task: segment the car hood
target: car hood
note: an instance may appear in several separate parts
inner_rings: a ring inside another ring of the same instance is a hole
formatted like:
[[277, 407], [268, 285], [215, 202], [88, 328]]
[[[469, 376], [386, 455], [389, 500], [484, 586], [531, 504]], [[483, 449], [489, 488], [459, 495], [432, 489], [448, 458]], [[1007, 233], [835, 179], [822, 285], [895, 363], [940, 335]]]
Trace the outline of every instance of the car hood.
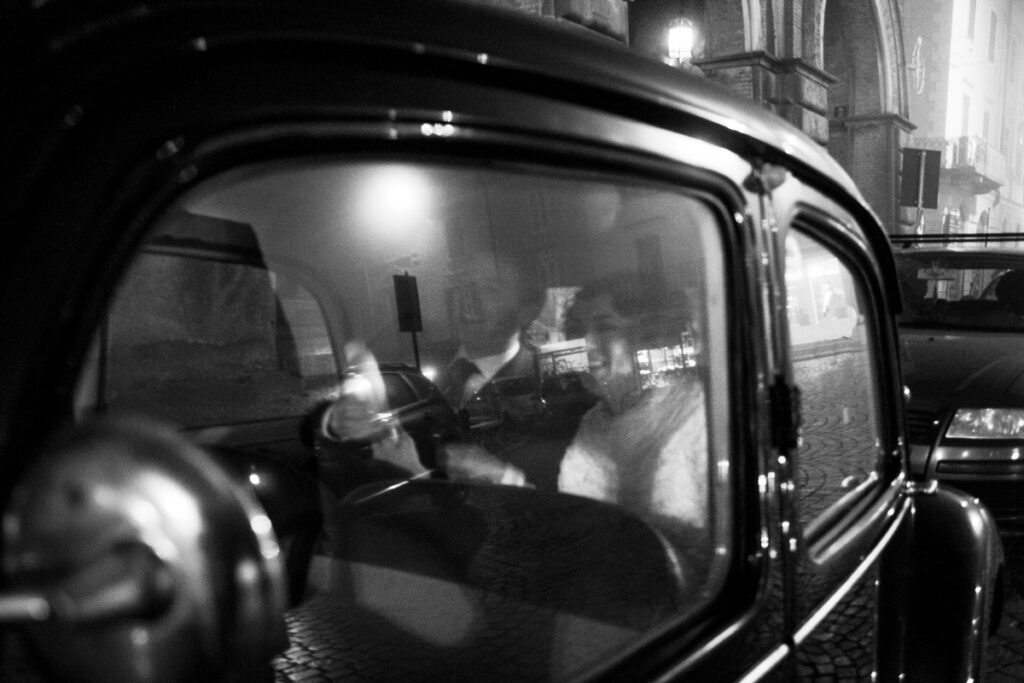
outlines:
[[946, 406], [993, 407], [1024, 404], [1024, 336], [1017, 334], [922, 331], [901, 330], [903, 357], [904, 380], [911, 391], [911, 409], [934, 411]]

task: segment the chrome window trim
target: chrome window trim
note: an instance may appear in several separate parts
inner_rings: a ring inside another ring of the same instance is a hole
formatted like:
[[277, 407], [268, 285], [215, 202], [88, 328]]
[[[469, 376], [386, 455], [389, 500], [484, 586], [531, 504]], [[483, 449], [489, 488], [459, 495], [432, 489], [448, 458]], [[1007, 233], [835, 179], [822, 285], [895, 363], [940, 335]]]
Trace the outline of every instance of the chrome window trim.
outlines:
[[910, 500], [905, 497], [902, 503], [902, 509], [895, 513], [896, 517], [881, 538], [858, 566], [836, 590], [823, 602], [819, 608], [806, 619], [803, 625], [796, 630], [793, 640], [795, 644], [799, 644], [809, 636], [829, 615], [836, 606], [860, 581], [867, 572], [875, 563], [888, 546], [898, 531], [902, 528], [902, 524], [910, 506]]
[[752, 683], [761, 679], [773, 671], [775, 668], [786, 656], [790, 654], [793, 648], [790, 644], [785, 644], [778, 647], [770, 653], [741, 678], [738, 683]]
[[900, 529], [910, 506], [910, 499], [904, 499], [902, 508], [885, 533], [872, 550], [844, 582], [795, 632], [791, 642], [779, 646], [759, 662], [739, 679], [739, 683], [752, 683], [761, 679], [772, 671], [795, 647], [808, 638], [819, 625], [829, 616], [836, 606], [857, 585], [867, 572], [876, 562]]

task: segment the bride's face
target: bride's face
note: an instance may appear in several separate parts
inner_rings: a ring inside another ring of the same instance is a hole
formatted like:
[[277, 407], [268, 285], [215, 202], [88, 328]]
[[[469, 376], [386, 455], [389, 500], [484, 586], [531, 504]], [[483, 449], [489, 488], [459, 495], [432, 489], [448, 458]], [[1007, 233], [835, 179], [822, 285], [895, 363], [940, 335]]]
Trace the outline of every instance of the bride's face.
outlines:
[[572, 314], [573, 322], [584, 334], [586, 341], [589, 373], [609, 393], [613, 395], [632, 387], [635, 383], [634, 368], [630, 344], [626, 334], [629, 321], [615, 308], [610, 295], [601, 294], [575, 304]]

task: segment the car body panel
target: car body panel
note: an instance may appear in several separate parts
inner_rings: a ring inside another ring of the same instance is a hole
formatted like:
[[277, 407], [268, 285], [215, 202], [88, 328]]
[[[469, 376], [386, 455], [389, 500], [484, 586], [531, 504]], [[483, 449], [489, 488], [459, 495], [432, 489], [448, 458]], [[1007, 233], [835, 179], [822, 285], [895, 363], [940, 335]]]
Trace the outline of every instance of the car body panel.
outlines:
[[[959, 661], [949, 655], [968, 643], [984, 643], [993, 630], [984, 628], [986, 623], [999, 623], [1002, 575], [991, 575], [993, 565], [998, 568], [1002, 560], [1002, 549], [997, 540], [977, 533], [978, 529], [996, 525], [992, 514], [976, 499], [965, 500], [956, 490], [937, 487], [932, 491], [918, 497], [908, 575], [912, 576], [910, 588], [912, 595], [907, 614], [906, 630], [910, 633], [926, 629], [933, 640], [927, 643], [915, 638], [907, 654], [908, 668], [918, 674], [921, 680], [943, 678], [948, 680], [969, 678], [979, 667], [979, 662]], [[999, 587], [992, 596], [977, 590], [977, 577], [986, 575]], [[934, 598], [936, 594], [968, 596], [973, 592], [975, 597], [955, 600], [944, 606]], [[955, 569], [949, 573], [938, 568], [948, 561]]]

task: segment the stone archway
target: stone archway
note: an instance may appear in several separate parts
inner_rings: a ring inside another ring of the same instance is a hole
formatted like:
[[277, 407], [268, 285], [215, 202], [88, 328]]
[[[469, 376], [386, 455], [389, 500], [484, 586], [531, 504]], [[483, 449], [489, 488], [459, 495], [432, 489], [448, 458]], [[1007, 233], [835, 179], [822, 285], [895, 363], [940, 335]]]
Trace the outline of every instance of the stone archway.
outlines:
[[900, 213], [898, 202], [900, 151], [913, 125], [909, 121], [902, 28], [897, 0], [807, 0], [813, 11], [808, 16], [815, 22], [810, 35], [821, 44], [806, 46], [824, 71], [836, 79], [827, 92], [828, 150], [852, 176], [869, 203], [892, 234], [899, 231]]
[[900, 148], [913, 127], [907, 118], [908, 106], [900, 0], [716, 0], [710, 3], [691, 0], [632, 0], [630, 22], [648, 8], [669, 3], [678, 8], [701, 4], [707, 37], [704, 53], [696, 63], [709, 78], [779, 114], [827, 147], [856, 181], [865, 197], [891, 232], [897, 231], [901, 214], [897, 203]]

